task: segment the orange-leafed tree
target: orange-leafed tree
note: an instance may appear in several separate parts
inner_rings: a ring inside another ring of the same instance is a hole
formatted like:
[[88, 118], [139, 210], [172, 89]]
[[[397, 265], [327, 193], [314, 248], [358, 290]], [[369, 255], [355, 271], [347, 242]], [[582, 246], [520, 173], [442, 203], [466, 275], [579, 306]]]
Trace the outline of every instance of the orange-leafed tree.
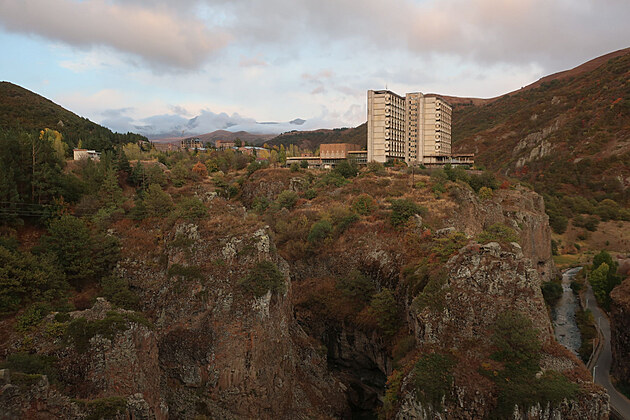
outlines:
[[205, 164], [200, 161], [195, 164], [192, 169], [193, 173], [197, 176], [202, 178], [206, 178], [208, 174], [207, 168]]

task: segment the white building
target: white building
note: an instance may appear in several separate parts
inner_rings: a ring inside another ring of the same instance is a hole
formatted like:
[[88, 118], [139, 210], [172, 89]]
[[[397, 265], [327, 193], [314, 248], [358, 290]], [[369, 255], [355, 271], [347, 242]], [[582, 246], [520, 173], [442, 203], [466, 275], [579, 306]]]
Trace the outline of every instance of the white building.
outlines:
[[74, 160], [78, 160], [87, 159], [89, 158], [95, 160], [100, 160], [100, 153], [97, 152], [93, 150], [81, 149], [73, 149]]
[[384, 162], [395, 159], [403, 160], [409, 164], [420, 164], [433, 157], [439, 156], [443, 158], [451, 156], [451, 122], [452, 108], [446, 101], [434, 95], [424, 95], [420, 93], [409, 93], [402, 97], [388, 90], [368, 90], [368, 137], [367, 141], [368, 151], [368, 161]]

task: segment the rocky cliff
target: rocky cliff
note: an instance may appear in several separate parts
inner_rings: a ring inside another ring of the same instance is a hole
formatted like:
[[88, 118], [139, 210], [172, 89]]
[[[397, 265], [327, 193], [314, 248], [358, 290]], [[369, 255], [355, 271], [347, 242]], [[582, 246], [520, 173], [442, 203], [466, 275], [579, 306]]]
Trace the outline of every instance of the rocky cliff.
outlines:
[[[23, 352], [56, 360], [50, 374], [29, 376], [4, 370], [0, 401], [8, 408], [6, 418], [34, 417], [189, 418], [261, 419], [352, 418], [479, 418], [495, 416], [505, 406], [518, 419], [606, 418], [608, 410], [606, 393], [592, 384], [582, 364], [555, 342], [540, 289], [541, 282], [553, 273], [547, 220], [540, 197], [521, 187], [499, 190], [484, 199], [465, 186], [450, 182], [447, 193], [437, 199], [431, 191], [430, 177], [415, 177], [427, 186], [409, 189], [409, 176], [402, 173], [383, 175], [368, 174], [333, 187], [307, 173], [272, 170], [257, 172], [242, 182], [240, 201], [223, 199], [206, 184], [179, 192], [198, 196], [207, 212], [205, 217], [186, 216], [116, 221], [108, 231], [124, 244], [114, 275], [126, 280], [139, 302], [135, 311], [119, 309], [100, 297], [89, 309], [62, 314], [52, 313], [35, 328], [11, 334], [2, 348], [6, 355]], [[500, 356], [501, 341], [496, 337], [508, 321], [516, 324], [514, 337], [526, 336], [526, 372], [517, 370], [521, 383], [509, 373], [513, 366]], [[393, 223], [395, 200], [414, 209], [400, 224]], [[506, 382], [538, 390], [535, 399], [506, 387]], [[316, 197], [307, 199], [306, 190], [317, 190]], [[281, 194], [294, 200], [279, 202]]]
[[630, 279], [626, 279], [622, 284], [616, 287], [610, 294], [611, 298], [610, 323], [611, 333], [612, 364], [611, 373], [617, 380], [624, 384], [630, 384], [630, 367], [627, 362], [630, 355]]

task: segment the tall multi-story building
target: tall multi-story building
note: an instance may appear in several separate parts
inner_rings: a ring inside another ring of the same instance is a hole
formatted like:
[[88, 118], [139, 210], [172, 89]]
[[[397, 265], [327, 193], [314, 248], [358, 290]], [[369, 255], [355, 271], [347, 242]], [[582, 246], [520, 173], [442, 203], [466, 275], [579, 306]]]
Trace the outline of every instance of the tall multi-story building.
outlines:
[[402, 97], [388, 90], [382, 90], [376, 91], [368, 90], [368, 161], [384, 162], [388, 160], [397, 159], [403, 160], [409, 164], [419, 164], [436, 157], [451, 157], [451, 120], [452, 108], [446, 101], [434, 95], [424, 95], [420, 93], [409, 93]]
[[387, 90], [380, 90], [378, 91], [368, 90], [368, 131], [367, 145], [368, 153], [368, 161], [384, 162], [388, 159], [404, 159], [406, 139], [405, 131], [405, 98]]

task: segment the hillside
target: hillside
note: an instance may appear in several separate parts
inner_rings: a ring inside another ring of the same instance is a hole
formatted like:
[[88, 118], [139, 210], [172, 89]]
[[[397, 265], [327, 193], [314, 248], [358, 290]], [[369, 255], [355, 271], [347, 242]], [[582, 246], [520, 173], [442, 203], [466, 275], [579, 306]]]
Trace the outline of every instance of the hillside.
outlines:
[[313, 150], [317, 148], [323, 143], [351, 143], [358, 144], [365, 149], [367, 142], [367, 124], [365, 123], [353, 128], [324, 129], [311, 131], [296, 131], [284, 133], [266, 142], [271, 145], [282, 145], [286, 146], [290, 144], [295, 144], [304, 149], [309, 149]]
[[[615, 58], [594, 60], [571, 71], [541, 79], [540, 84], [503, 96], [484, 105], [456, 105], [453, 114], [454, 151], [459, 152], [474, 152], [477, 164], [532, 184], [537, 191], [546, 195], [547, 206], [552, 213], [560, 207], [571, 207], [561, 217], [571, 217], [584, 213], [598, 213], [593, 209], [607, 199], [606, 203], [615, 208], [618, 218], [626, 218], [627, 214], [620, 216], [621, 208], [629, 205], [630, 166], [630, 50], [623, 50]], [[579, 197], [588, 199], [579, 205], [573, 205], [564, 197]], [[602, 220], [613, 217], [600, 214]]]
[[132, 134], [122, 134], [116, 133], [85, 118], [81, 117], [45, 98], [37, 94], [12, 83], [3, 81], [0, 85], [0, 129], [33, 132], [37, 132], [45, 128], [55, 129], [63, 134], [64, 139], [71, 147], [75, 147], [81, 139], [83, 146], [101, 151], [110, 148], [112, 144], [134, 142], [147, 139], [143, 136]]

